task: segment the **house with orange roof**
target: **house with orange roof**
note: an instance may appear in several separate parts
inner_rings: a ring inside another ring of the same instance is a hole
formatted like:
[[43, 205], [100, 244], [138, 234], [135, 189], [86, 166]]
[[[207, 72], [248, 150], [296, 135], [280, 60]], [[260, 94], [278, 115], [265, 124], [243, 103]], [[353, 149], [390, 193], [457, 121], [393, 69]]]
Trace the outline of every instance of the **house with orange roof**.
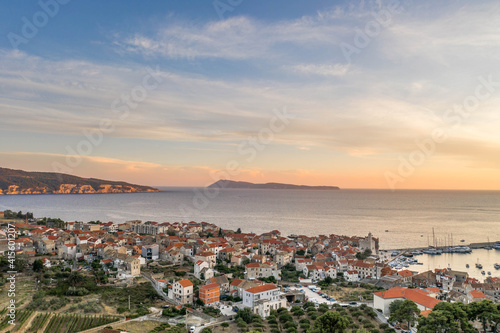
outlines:
[[252, 313], [260, 315], [261, 317], [265, 317], [269, 316], [271, 310], [276, 310], [282, 307], [286, 307], [286, 299], [281, 292], [279, 287], [273, 284], [263, 284], [263, 285], [250, 288], [243, 291], [243, 306], [251, 309]]
[[77, 250], [76, 252], [77, 245], [74, 243], [65, 243], [58, 249], [59, 251], [59, 256], [64, 259], [75, 259]]
[[389, 315], [389, 307], [391, 303], [397, 300], [405, 300], [407, 299], [415, 302], [420, 311], [432, 310], [437, 303], [442, 302], [429, 296], [427, 291], [419, 289], [412, 289], [401, 287], [394, 287], [386, 291], [383, 291], [374, 293], [374, 309], [381, 309], [384, 315]]
[[194, 276], [203, 281], [206, 281], [214, 277], [215, 273], [215, 271], [211, 268], [207, 262], [203, 261], [199, 260], [201, 261], [197, 261], [194, 265]]
[[212, 268], [215, 266], [216, 262], [216, 255], [214, 252], [208, 251], [202, 251], [204, 252], [196, 253], [195, 258], [195, 262], [200, 261], [198, 260], [204, 261], [208, 263], [210, 268]]
[[272, 276], [277, 280], [281, 280], [280, 273], [281, 271], [278, 269], [276, 263], [272, 262], [262, 263], [253, 262], [245, 265], [245, 278], [251, 280], [261, 278], [266, 278]]
[[314, 280], [312, 281], [317, 280], [317, 281], [325, 279], [324, 266], [319, 264], [320, 263], [315, 263], [317, 264], [306, 265], [303, 270], [303, 274], [308, 278]]
[[171, 289], [169, 290], [168, 297], [173, 299], [183, 304], [193, 304], [193, 283], [188, 279], [184, 279], [174, 283]]
[[351, 282], [355, 282], [360, 280], [360, 278], [359, 274], [357, 270], [346, 270], [348, 271], [344, 272], [344, 275], [343, 275], [346, 281]]
[[275, 255], [275, 260], [278, 265], [278, 267], [281, 267], [287, 264], [292, 262], [293, 256], [293, 251], [277, 251]]
[[412, 276], [414, 275], [413, 272], [412, 272], [408, 270], [400, 270], [402, 271], [398, 271], [397, 273], [401, 278], [403, 282], [411, 282]]
[[218, 303], [220, 299], [220, 288], [219, 284], [215, 283], [212, 283], [199, 287], [199, 298], [204, 304], [205, 305], [209, 305]]
[[467, 303], [478, 302], [482, 301], [482, 300], [486, 299], [486, 295], [482, 292], [477, 290], [472, 290], [467, 293], [467, 299], [466, 297]]

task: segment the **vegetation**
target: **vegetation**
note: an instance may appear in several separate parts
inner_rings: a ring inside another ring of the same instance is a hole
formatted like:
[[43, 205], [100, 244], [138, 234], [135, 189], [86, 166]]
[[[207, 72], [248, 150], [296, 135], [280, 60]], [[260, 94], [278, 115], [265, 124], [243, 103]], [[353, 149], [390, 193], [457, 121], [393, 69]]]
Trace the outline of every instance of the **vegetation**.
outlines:
[[367, 249], [362, 252], [360, 252], [356, 253], [356, 258], [360, 260], [363, 260], [369, 257], [372, 253], [373, 252], [369, 249]]
[[20, 189], [37, 188], [46, 188], [48, 192], [51, 192], [59, 190], [61, 184], [75, 184], [79, 186], [88, 185], [92, 186], [95, 190], [99, 189], [101, 185], [120, 185], [126, 187], [132, 186], [141, 191], [154, 190], [154, 189], [150, 187], [131, 184], [124, 182], [110, 181], [91, 178], [83, 178], [62, 173], [42, 172], [27, 172], [20, 170], [16, 170], [4, 168], [0, 168], [0, 189], [7, 191], [8, 187], [12, 185], [16, 185], [20, 187]]
[[47, 326], [44, 331], [46, 333], [68, 333], [77, 332], [104, 325], [117, 321], [121, 318], [113, 316], [82, 316], [74, 314], [67, 315], [63, 314], [54, 314], [51, 318]]
[[7, 219], [33, 219], [33, 214], [32, 212], [28, 212], [25, 214], [22, 213], [22, 211], [17, 212], [17, 213], [10, 210], [5, 210], [4, 213], [4, 218]]
[[404, 300], [399, 304], [391, 314], [389, 320], [391, 321], [395, 321], [403, 323], [403, 322], [407, 323], [408, 328], [411, 328], [416, 321], [420, 311], [417, 305], [413, 301], [409, 300]]

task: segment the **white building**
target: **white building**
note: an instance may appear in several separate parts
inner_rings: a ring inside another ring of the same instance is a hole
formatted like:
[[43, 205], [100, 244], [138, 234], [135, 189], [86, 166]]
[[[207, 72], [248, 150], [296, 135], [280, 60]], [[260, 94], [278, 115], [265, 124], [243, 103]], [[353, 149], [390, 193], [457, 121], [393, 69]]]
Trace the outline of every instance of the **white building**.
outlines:
[[408, 299], [416, 303], [420, 311], [432, 310], [436, 304], [438, 304], [440, 301], [432, 297], [428, 296], [428, 292], [420, 289], [410, 289], [402, 287], [394, 287], [388, 290], [374, 293], [374, 308], [382, 310], [384, 315], [390, 315], [389, 307], [391, 303], [397, 300], [403, 300]]
[[173, 299], [183, 304], [193, 304], [193, 284], [189, 279], [185, 279], [176, 282], [173, 284], [172, 289], [169, 290], [168, 297]]
[[259, 315], [264, 318], [270, 315], [270, 311], [273, 309], [278, 309], [282, 307], [286, 307], [286, 300], [280, 291], [279, 287], [273, 284], [264, 284], [264, 285], [253, 287], [243, 291], [243, 306], [251, 308], [253, 313]]

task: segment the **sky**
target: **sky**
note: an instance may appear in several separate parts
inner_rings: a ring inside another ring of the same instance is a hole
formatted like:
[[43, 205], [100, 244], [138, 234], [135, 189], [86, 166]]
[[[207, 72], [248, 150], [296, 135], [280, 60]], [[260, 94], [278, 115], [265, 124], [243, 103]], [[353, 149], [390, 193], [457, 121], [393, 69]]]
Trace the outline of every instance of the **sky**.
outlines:
[[344, 188], [419, 189], [477, 189], [500, 190], [500, 66], [500, 4], [496, 1], [296, 1], [227, 0], [205, 1], [103, 1], [43, 0], [3, 2], [0, 14], [0, 167], [33, 171], [49, 171], [156, 186], [206, 186], [221, 178], [241, 181], [340, 186]]

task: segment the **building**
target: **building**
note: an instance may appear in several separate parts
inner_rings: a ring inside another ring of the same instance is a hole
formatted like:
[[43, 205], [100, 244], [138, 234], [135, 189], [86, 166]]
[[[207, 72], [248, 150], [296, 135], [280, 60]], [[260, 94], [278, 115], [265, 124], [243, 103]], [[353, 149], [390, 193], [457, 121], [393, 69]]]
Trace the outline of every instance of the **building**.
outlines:
[[152, 245], [146, 245], [142, 246], [142, 250], [141, 255], [143, 257], [147, 260], [158, 260], [159, 258], [159, 246], [158, 244], [154, 244]]
[[200, 260], [203, 261], [207, 262], [209, 264], [209, 268], [213, 268], [215, 266], [216, 262], [216, 258], [217, 258], [215, 253], [210, 251], [203, 251], [205, 252], [197, 253], [194, 260], [196, 262]]
[[218, 284], [216, 283], [211, 283], [206, 285], [199, 287], [199, 299], [205, 304], [203, 305], [208, 305], [218, 303], [220, 299], [220, 288]]
[[478, 302], [479, 302], [486, 299], [486, 297], [484, 293], [480, 291], [474, 290], [472, 290], [467, 293], [467, 303]]
[[243, 306], [252, 309], [253, 314], [258, 314], [264, 318], [270, 315], [270, 312], [273, 308], [275, 310], [282, 307], [286, 307], [286, 300], [280, 291], [279, 287], [273, 284], [264, 284], [264, 285], [253, 287], [243, 291]]
[[189, 279], [185, 279], [175, 282], [172, 287], [169, 291], [168, 297], [173, 299], [183, 304], [193, 304], [193, 284]]
[[361, 251], [370, 250], [372, 254], [377, 255], [378, 253], [378, 239], [374, 238], [371, 232], [369, 232], [368, 236], [359, 240], [359, 247]]
[[381, 309], [384, 315], [390, 315], [389, 307], [391, 303], [397, 300], [404, 300], [408, 299], [416, 303], [420, 311], [432, 310], [437, 303], [442, 302], [432, 297], [428, 296], [429, 292], [419, 289], [410, 289], [402, 287], [394, 287], [388, 290], [374, 293], [374, 309]]
[[280, 270], [278, 270], [275, 264], [266, 263], [262, 264], [254, 262], [246, 265], [245, 266], [246, 269], [245, 274], [246, 279], [253, 279], [264, 278], [273, 276], [276, 280], [280, 280], [282, 278], [278, 275], [280, 274]]

